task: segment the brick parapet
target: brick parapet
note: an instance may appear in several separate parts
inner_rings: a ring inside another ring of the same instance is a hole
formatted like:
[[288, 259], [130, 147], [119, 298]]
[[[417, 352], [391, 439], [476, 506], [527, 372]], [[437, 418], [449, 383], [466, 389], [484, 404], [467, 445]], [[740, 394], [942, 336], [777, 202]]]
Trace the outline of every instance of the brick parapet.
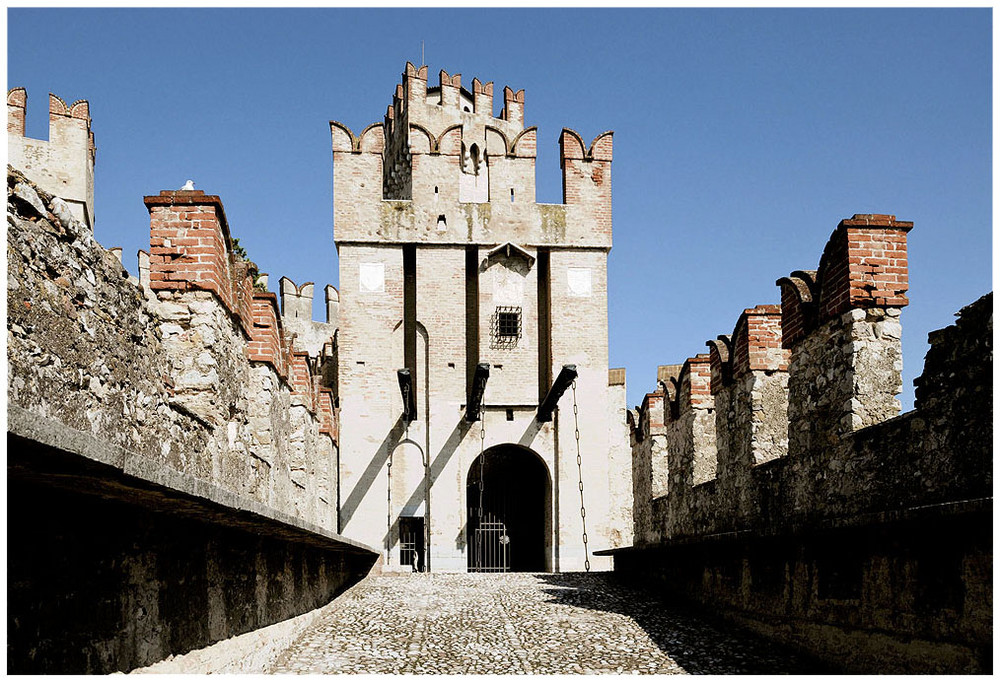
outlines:
[[712, 407], [711, 376], [711, 362], [709, 354], [698, 354], [687, 359], [682, 367], [679, 377], [679, 389], [677, 398], [679, 415], [683, 415], [686, 411], [694, 409], [707, 409]]
[[[246, 335], [218, 294], [201, 288], [153, 290], [128, 277], [119, 260], [95, 242], [80, 220], [58, 217], [57, 200], [15, 170], [8, 175], [9, 192], [17, 186], [29, 200], [8, 201], [8, 217], [15, 246], [10, 279], [29, 304], [12, 311], [11, 367], [13, 404], [62, 422], [71, 428], [137, 455], [136, 467], [162, 466], [230, 494], [244, 495], [282, 515], [330, 528], [337, 525], [319, 501], [335, 474], [321, 465], [296, 477], [286, 464], [293, 459], [329, 461], [327, 438], [318, 439], [319, 421], [305, 418], [299, 441], [293, 443], [289, 388], [271, 367], [247, 362], [247, 348], [255, 337]], [[246, 321], [252, 324], [255, 293], [269, 306], [277, 345], [271, 357], [283, 356], [275, 295], [251, 291], [245, 271], [238, 273], [246, 285], [232, 294], [237, 306], [249, 293], [251, 305]], [[157, 213], [173, 210], [170, 197], [155, 197]], [[101, 314], [82, 316], [83, 308], [59, 304], [72, 299]], [[54, 273], [93, 272], [92, 277], [60, 277], [53, 286]], [[37, 347], [53, 360], [38, 362]]]
[[836, 318], [851, 309], [900, 308], [909, 304], [906, 295], [908, 288], [907, 235], [914, 223], [896, 220], [895, 216], [886, 214], [855, 214], [852, 218], [842, 220], [829, 239], [823, 253], [818, 271], [797, 271], [775, 282], [782, 290], [783, 343], [786, 348], [791, 348], [824, 322]]
[[[654, 508], [654, 521], [665, 539], [677, 539], [742, 529], [764, 530], [795, 527], [821, 518], [850, 517], [989, 495], [992, 442], [992, 398], [989, 386], [992, 328], [990, 295], [965, 308], [958, 324], [932, 333], [933, 344], [917, 386], [933, 385], [934, 393], [922, 392], [915, 410], [896, 418], [886, 417], [836, 438], [818, 433], [807, 447], [781, 456], [781, 428], [770, 433], [771, 450], [755, 450], [768, 424], [752, 426], [749, 416], [769, 420], [784, 413], [780, 371], [767, 378], [771, 383], [748, 382], [755, 372], [716, 395], [716, 414], [727, 412], [726, 430], [717, 429], [719, 474], [714, 500], [688, 484], [671, 487], [672, 501]], [[811, 420], [823, 421], [820, 413]], [[839, 417], [839, 405], [832, 408]]]
[[[746, 506], [756, 468], [777, 459], [808, 460], [818, 466], [823, 458], [836, 459], [851, 435], [890, 420], [898, 414], [901, 360], [899, 307], [906, 302], [906, 235], [913, 225], [889, 215], [858, 215], [840, 222], [827, 245], [818, 271], [797, 270], [776, 282], [781, 289], [782, 305], [760, 305], [742, 311], [731, 336], [723, 335], [706, 343], [710, 353], [687, 359], [674, 383], [658, 380], [673, 408], [666, 425], [673, 459], [670, 465], [673, 501], [659, 507], [665, 535], [724, 531], [756, 516]], [[703, 463], [702, 481], [709, 481], [713, 460], [718, 465], [714, 488], [699, 487], [698, 464]], [[702, 417], [711, 410], [714, 430]], [[581, 155], [579, 145], [572, 154]]]
[[474, 106], [474, 112], [478, 114], [484, 114], [492, 116], [493, 108], [493, 82], [482, 83], [478, 78], [474, 78], [472, 82], [473, 86]]
[[95, 159], [96, 150], [93, 133], [91, 129], [91, 121], [88, 100], [78, 100], [69, 105], [59, 97], [49, 93], [49, 113], [50, 139], [53, 134], [60, 138], [68, 130], [78, 130], [84, 134], [89, 142], [88, 147], [89, 159], [92, 165]]
[[879, 214], [859, 214], [840, 222], [828, 241], [817, 272], [797, 271], [777, 282], [782, 291], [782, 319], [788, 323], [782, 345], [789, 350], [789, 454], [794, 456], [811, 451], [823, 443], [834, 441], [851, 432], [890, 419], [899, 413], [898, 393], [902, 390], [899, 308], [907, 303], [906, 237], [913, 223], [895, 220], [895, 216]]
[[407, 110], [419, 105], [423, 106], [426, 102], [427, 92], [427, 66], [424, 65], [418, 68], [408, 61], [404, 70], [403, 79], [404, 93]]
[[25, 88], [21, 87], [8, 89], [7, 96], [8, 126], [8, 134], [18, 135], [22, 137], [25, 136], [26, 94]]
[[788, 351], [782, 348], [782, 313], [780, 305], [759, 305], [754, 308], [745, 309], [736, 323], [732, 337], [732, 375], [734, 379], [742, 376], [751, 371], [783, 371], [788, 369]]
[[339, 436], [336, 415], [334, 395], [332, 390], [328, 388], [319, 388], [318, 413], [320, 421], [320, 432], [327, 434], [337, 444]]
[[234, 262], [230, 232], [221, 201], [218, 196], [206, 195], [200, 190], [161, 191], [159, 195], [143, 197], [150, 214], [150, 288], [155, 291], [172, 290], [178, 291], [203, 290], [213, 292], [226, 308], [238, 321], [246, 336], [251, 337], [251, 292], [253, 285], [248, 276], [246, 266]]
[[315, 393], [318, 387], [314, 385], [312, 373], [310, 369], [309, 354], [302, 351], [292, 351], [289, 375], [293, 399], [297, 397], [301, 402], [311, 413], [316, 414], [316, 406]]
[[800, 270], [777, 280], [776, 285], [780, 287], [781, 294], [782, 330], [782, 343], [784, 348], [791, 348], [816, 327], [817, 323], [817, 272]]
[[272, 292], [254, 291], [252, 297], [253, 322], [250, 341], [247, 346], [247, 358], [251, 361], [269, 364], [283, 381], [287, 381], [289, 376], [290, 358], [284, 340], [281, 318], [278, 308], [277, 296]]
[[612, 221], [611, 208], [611, 165], [613, 153], [613, 133], [609, 131], [596, 136], [589, 147], [585, 146], [582, 137], [575, 131], [564, 127], [560, 139], [560, 157], [563, 176], [563, 203], [568, 207], [582, 207], [595, 223], [598, 231], [610, 238]]
[[439, 85], [441, 93], [441, 107], [459, 108], [461, 105], [461, 74], [450, 75], [442, 69], [439, 73]]
[[651, 434], [662, 434], [665, 426], [665, 394], [661, 391], [651, 393], [647, 393], [644, 397], [639, 409], [640, 427], [642, 430], [642, 437]]
[[828, 242], [820, 263], [819, 274], [819, 313], [821, 320], [833, 318], [852, 308], [889, 307], [903, 307], [907, 305], [908, 271], [906, 236], [913, 226], [912, 222], [897, 221], [893, 215], [873, 214], [856, 214], [850, 219], [842, 220]]
[[500, 117], [504, 120], [516, 126], [522, 126], [524, 119], [524, 111], [525, 95], [523, 89], [516, 91], [506, 85], [503, 92], [504, 98], [504, 106]]

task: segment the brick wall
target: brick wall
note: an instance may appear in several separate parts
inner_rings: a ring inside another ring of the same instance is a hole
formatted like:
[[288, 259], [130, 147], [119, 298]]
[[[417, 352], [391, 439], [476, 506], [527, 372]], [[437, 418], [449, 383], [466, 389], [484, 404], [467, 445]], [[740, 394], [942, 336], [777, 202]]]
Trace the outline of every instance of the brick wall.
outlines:
[[[387, 568], [398, 568], [396, 516], [423, 513], [429, 528], [431, 570], [466, 570], [466, 485], [481, 449], [509, 445], [530, 449], [546, 466], [552, 491], [547, 521], [557, 530], [548, 540], [546, 567], [572, 571], [584, 565], [579, 505], [557, 508], [553, 500], [580, 496], [570, 395], [563, 396], [556, 421], [542, 424], [533, 419], [539, 398], [540, 361], [556, 376], [563, 364], [576, 364], [582, 454], [591, 551], [623, 542], [622, 513], [612, 519], [611, 507], [632, 494], [630, 467], [609, 467], [610, 438], [627, 448], [623, 424], [616, 432], [612, 422], [620, 416], [608, 400], [606, 256], [610, 247], [610, 134], [600, 137], [579, 167], [601, 167], [599, 191], [581, 185], [572, 205], [535, 204], [536, 129], [524, 127], [524, 92], [505, 88], [503, 114], [493, 116], [493, 84], [471, 78], [471, 91], [462, 90], [463, 76], [442, 71], [429, 89], [426, 68], [407, 64], [383, 124], [386, 170], [374, 144], [367, 153], [362, 140], [341, 124], [333, 123], [335, 236], [340, 256], [341, 280], [339, 391], [343, 423], [341, 457], [345, 531], [385, 548]], [[403, 247], [416, 253], [416, 360], [417, 418], [408, 424], [401, 423], [401, 399], [395, 373], [404, 363]], [[490, 364], [482, 424], [464, 421], [467, 364], [482, 361]], [[467, 335], [466, 256], [469, 244], [478, 249], [478, 358], [466, 358], [468, 348], [477, 346]], [[545, 356], [539, 312], [539, 251], [550, 249], [551, 343]], [[521, 334], [516, 343], [499, 344], [492, 334], [497, 307], [520, 308]], [[378, 291], [362, 290], [360, 267], [381, 265], [383, 287]], [[480, 152], [480, 176], [470, 181], [471, 146]], [[382, 183], [378, 195], [373, 189], [376, 167]], [[607, 559], [592, 559], [597, 567], [610, 568]]]

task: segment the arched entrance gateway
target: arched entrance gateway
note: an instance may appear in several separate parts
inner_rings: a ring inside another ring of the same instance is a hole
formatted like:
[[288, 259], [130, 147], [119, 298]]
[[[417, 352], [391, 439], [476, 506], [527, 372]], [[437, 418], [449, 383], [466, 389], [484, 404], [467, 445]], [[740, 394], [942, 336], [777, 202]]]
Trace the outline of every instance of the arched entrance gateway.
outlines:
[[542, 572], [551, 570], [550, 562], [552, 530], [551, 505], [551, 482], [546, 465], [536, 453], [522, 446], [508, 444], [491, 447], [473, 461], [467, 476], [467, 543], [468, 571], [473, 572]]

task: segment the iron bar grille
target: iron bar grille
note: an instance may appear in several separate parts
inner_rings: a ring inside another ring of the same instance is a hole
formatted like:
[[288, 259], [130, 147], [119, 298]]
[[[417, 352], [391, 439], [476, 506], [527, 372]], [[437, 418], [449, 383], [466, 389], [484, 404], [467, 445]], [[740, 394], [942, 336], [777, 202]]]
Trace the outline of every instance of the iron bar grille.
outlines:
[[522, 332], [522, 316], [520, 307], [497, 307], [492, 318], [491, 343], [491, 348], [498, 349], [510, 349], [516, 347]]
[[472, 566], [468, 569], [472, 572], [508, 572], [510, 568], [510, 543], [507, 533], [506, 525], [487, 512], [475, 529]]

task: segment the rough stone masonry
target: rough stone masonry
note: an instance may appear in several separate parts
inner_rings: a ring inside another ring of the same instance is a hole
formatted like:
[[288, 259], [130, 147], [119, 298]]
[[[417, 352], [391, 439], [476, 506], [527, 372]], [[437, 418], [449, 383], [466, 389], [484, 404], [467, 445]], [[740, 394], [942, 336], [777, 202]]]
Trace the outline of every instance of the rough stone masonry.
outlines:
[[914, 411], [898, 416], [902, 365], [900, 316], [908, 285], [906, 238], [912, 224], [888, 215], [856, 215], [841, 222], [831, 236], [817, 270], [798, 270], [778, 280], [782, 302], [744, 309], [732, 332], [708, 341], [709, 353], [692, 356], [681, 365], [661, 366], [658, 391], [648, 394], [632, 418], [635, 545], [615, 552], [615, 571], [690, 598], [763, 634], [808, 651], [836, 667], [856, 672], [986, 672], [992, 669], [992, 387], [992, 293], [963, 309], [955, 326], [933, 333]]
[[[8, 671], [13, 672], [109, 672], [132, 669], [291, 617], [321, 606], [363, 576], [377, 557], [367, 546], [336, 534], [336, 429], [332, 391], [320, 384], [332, 357], [329, 346], [310, 355], [284, 330], [276, 296], [253, 287], [253, 264], [235, 256], [221, 201], [201, 192], [165, 192], [145, 198], [151, 214], [151, 250], [140, 254], [140, 278], [129, 277], [116, 250], [105, 250], [68, 202], [47, 192], [22, 172], [8, 166], [8, 450], [9, 536]], [[13, 91], [14, 113], [23, 108], [23, 92]], [[32, 176], [48, 177], [31, 166]]]

